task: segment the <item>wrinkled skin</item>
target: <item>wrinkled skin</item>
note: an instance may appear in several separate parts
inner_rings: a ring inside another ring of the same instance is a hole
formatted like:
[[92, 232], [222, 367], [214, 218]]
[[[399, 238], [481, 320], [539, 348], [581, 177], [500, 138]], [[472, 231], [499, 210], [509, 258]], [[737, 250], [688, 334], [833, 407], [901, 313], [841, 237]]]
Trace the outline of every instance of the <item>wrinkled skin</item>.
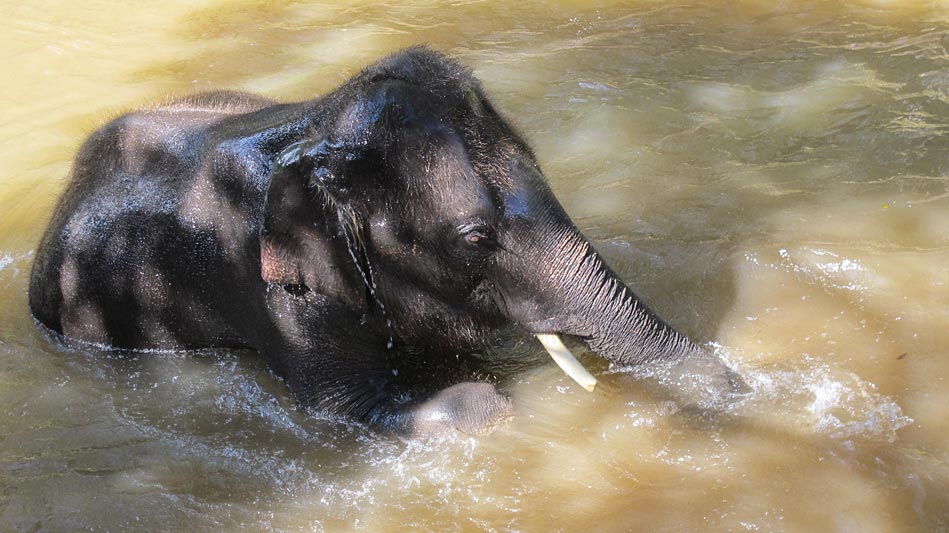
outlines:
[[242, 93], [212, 93], [121, 116], [92, 135], [78, 154], [71, 178], [38, 251], [30, 284], [30, 305], [36, 320], [69, 340], [122, 349], [252, 348], [261, 354], [305, 407], [356, 419], [408, 434], [483, 433], [511, 414], [511, 403], [491, 384], [476, 381], [457, 370], [465, 354], [512, 324], [529, 332], [575, 335], [608, 360], [623, 365], [704, 358], [703, 351], [655, 317], [605, 264], [571, 222], [547, 186], [532, 152], [495, 110], [472, 75], [448, 58], [423, 48], [412, 48], [383, 59], [328, 95], [303, 103], [282, 104]]

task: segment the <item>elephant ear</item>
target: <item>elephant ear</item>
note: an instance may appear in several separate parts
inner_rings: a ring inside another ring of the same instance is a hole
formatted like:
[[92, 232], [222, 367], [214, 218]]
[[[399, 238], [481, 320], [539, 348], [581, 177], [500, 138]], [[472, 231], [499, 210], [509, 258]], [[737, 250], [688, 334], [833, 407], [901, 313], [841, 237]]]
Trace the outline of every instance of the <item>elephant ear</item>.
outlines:
[[289, 146], [278, 156], [273, 169], [266, 195], [260, 234], [261, 275], [265, 281], [285, 286], [313, 286], [317, 281], [313, 268], [321, 258], [314, 244], [322, 239], [318, 227], [326, 212], [325, 203], [336, 204], [335, 195], [341, 184], [342, 175], [334, 169], [344, 147], [328, 139], [300, 141]]
[[[305, 285], [312, 288], [319, 281], [314, 270], [321, 261], [326, 262], [325, 250], [312, 249], [320, 241], [317, 226], [327, 227], [321, 221], [340, 228], [349, 249], [349, 259], [355, 260], [363, 278], [367, 278], [360, 219], [352, 206], [360, 192], [375, 186], [369, 181], [382, 174], [371, 146], [376, 142], [385, 142], [387, 125], [401, 124], [403, 111], [393, 111], [394, 96], [385, 88], [357, 99], [344, 109], [328, 128], [333, 134], [307, 139], [289, 145], [276, 159], [266, 197], [260, 237], [261, 253], [261, 275], [267, 282], [283, 285]], [[324, 220], [329, 213], [335, 220]]]

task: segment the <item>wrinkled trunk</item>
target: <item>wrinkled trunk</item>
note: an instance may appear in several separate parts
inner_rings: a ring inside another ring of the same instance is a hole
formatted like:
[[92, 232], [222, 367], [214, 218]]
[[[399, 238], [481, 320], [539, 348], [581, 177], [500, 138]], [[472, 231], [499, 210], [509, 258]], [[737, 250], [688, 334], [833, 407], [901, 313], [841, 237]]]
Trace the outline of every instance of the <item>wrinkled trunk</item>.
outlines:
[[[656, 361], [673, 361], [700, 350], [692, 341], [669, 326], [646, 307], [605, 263], [583, 238], [578, 236], [574, 241], [575, 252], [571, 255], [579, 260], [580, 266], [567, 265], [554, 275], [555, 284], [566, 290], [567, 301], [563, 311], [569, 320], [566, 333], [571, 333], [572, 326], [582, 333], [591, 349], [612, 362], [624, 365], [636, 365]], [[572, 283], [580, 283], [576, 286], [571, 290]]]
[[[592, 349], [611, 362], [621, 366], [634, 366], [652, 362], [673, 362], [714, 361], [719, 367], [718, 375], [726, 376], [725, 366], [716, 358], [662, 321], [637, 298], [605, 263], [574, 225], [547, 185], [538, 167], [528, 161], [517, 159], [512, 162], [513, 187], [502, 196], [507, 221], [494, 276], [510, 318], [534, 334], [565, 334], [582, 337]], [[580, 366], [570, 356], [564, 370]], [[541, 337], [546, 346], [551, 338]], [[583, 379], [571, 374], [582, 385]]]
[[518, 296], [509, 299], [516, 302], [512, 307], [517, 321], [534, 333], [549, 333], [575, 335], [584, 338], [592, 350], [614, 363], [627, 366], [656, 361], [672, 361], [702, 350], [688, 338], [671, 328], [647, 308], [603, 261], [582, 235], [570, 226], [557, 232], [557, 239], [526, 239], [529, 248], [513, 252], [519, 259], [517, 267], [523, 277], [518, 284], [520, 289], [529, 288], [529, 293], [514, 289]]
[[692, 406], [707, 410], [721, 410], [735, 397], [750, 390], [738, 374], [729, 369], [719, 358], [667, 325], [642, 303], [596, 253], [585, 238], [570, 224], [561, 224], [556, 231], [522, 233], [521, 247], [509, 250], [511, 274], [505, 297], [513, 319], [538, 337], [564, 371], [586, 389], [592, 391], [597, 381], [565, 349], [558, 355], [558, 348], [563, 348], [558, 339], [543, 334], [566, 334], [582, 337], [592, 350], [616, 365], [631, 367], [652, 363], [661, 363], [642, 368], [643, 376], [651, 376], [681, 407]]

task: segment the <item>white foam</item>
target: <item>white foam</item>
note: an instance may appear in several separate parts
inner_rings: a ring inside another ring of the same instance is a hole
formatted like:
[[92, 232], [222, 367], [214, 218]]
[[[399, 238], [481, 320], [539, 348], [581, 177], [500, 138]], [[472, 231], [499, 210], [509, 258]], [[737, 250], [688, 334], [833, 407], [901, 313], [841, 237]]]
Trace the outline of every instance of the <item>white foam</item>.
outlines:
[[[754, 391], [733, 410], [737, 414], [760, 420], [782, 420], [784, 427], [829, 437], [836, 440], [895, 441], [897, 430], [913, 422], [893, 399], [878, 392], [874, 384], [845, 369], [806, 356], [793, 363], [786, 363], [781, 367], [758, 369], [742, 369], [740, 373]], [[727, 355], [727, 350], [718, 347], [717, 352]]]

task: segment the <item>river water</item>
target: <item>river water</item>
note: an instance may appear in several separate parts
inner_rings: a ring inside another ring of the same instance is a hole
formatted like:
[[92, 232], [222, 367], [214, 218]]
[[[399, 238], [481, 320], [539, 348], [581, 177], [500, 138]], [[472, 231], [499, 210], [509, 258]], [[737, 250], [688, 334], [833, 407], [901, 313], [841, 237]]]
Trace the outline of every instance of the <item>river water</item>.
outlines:
[[[511, 1], [382, 3], [190, 2], [117, 3], [93, 0], [76, 3], [7, 0], [2, 3], [0, 126], [0, 530], [256, 530], [623, 530], [878, 531], [945, 530], [949, 525], [949, 6], [944, 2], [569, 2], [531, 5]], [[660, 315], [701, 342], [712, 343], [755, 390], [717, 418], [691, 416], [647, 384], [582, 356], [600, 371], [601, 388], [589, 395], [541, 357], [532, 342], [499, 349], [535, 362], [512, 370], [503, 385], [516, 404], [516, 421], [485, 438], [413, 443], [340, 421], [303, 415], [254, 354], [221, 352], [122, 358], [53, 346], [35, 330], [25, 303], [33, 252], [79, 143], [97, 126], [126, 109], [201, 90], [236, 87], [290, 100], [321, 95], [385, 52], [424, 42], [470, 65], [501, 109], [530, 141], [565, 208], [617, 271]]]

